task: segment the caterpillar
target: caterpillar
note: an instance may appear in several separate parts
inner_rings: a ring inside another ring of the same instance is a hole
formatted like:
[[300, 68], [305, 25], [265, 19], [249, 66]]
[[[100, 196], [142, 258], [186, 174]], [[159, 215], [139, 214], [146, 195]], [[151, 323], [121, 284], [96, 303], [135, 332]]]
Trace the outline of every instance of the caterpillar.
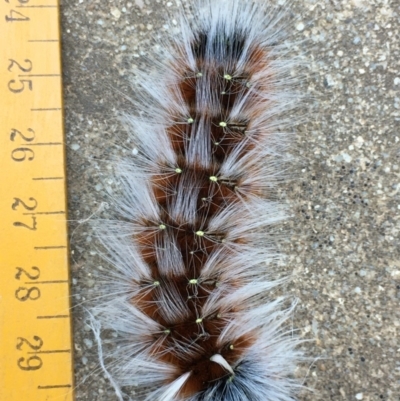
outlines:
[[[288, 56], [289, 46], [285, 40], [287, 7], [244, 0], [204, 0], [193, 4], [193, 18], [181, 15], [180, 34], [162, 43], [163, 53], [154, 63], [155, 71], [142, 71], [136, 79], [136, 97], [132, 113], [122, 117], [128, 133], [135, 146], [135, 151], [117, 163], [115, 171], [121, 186], [120, 195], [111, 200], [119, 219], [96, 222], [96, 228], [109, 269], [102, 282], [102, 297], [91, 309], [92, 325], [97, 342], [101, 366], [113, 385], [120, 400], [136, 395], [139, 399], [165, 401], [288, 401], [294, 399], [301, 386], [295, 377], [294, 370], [303, 357], [298, 348], [299, 340], [287, 324], [295, 304], [275, 294], [275, 290], [284, 280], [277, 278], [276, 264], [280, 257], [272, 227], [288, 217], [287, 207], [276, 198], [276, 186], [285, 178], [296, 111], [302, 103], [302, 97], [295, 89], [298, 80], [291, 72], [297, 60]], [[111, 342], [103, 340], [108, 329], [117, 333]]]

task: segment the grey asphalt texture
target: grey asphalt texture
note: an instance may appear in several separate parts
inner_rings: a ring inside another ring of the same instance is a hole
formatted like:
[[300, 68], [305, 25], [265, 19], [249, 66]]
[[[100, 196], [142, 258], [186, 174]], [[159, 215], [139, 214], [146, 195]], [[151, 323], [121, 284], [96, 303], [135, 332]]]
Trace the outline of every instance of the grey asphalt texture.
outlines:
[[[294, 178], [280, 189], [281, 198], [291, 204], [294, 216], [282, 228], [286, 234], [281, 246], [287, 257], [282, 265], [282, 274], [293, 274], [293, 279], [284, 290], [298, 299], [293, 325], [307, 342], [301, 347], [316, 361], [299, 368], [297, 373], [308, 389], [300, 394], [300, 401], [356, 400], [373, 401], [400, 401], [400, 395], [400, 148], [400, 0], [293, 0], [292, 9], [296, 18], [291, 28], [297, 39], [307, 39], [299, 47], [308, 57], [308, 77], [303, 87], [315, 100], [316, 106], [310, 113], [308, 122], [298, 127], [294, 150], [296, 165]], [[89, 220], [107, 216], [106, 196], [118, 190], [112, 175], [112, 158], [127, 152], [117, 114], [119, 110], [129, 111], [131, 106], [127, 98], [132, 92], [130, 81], [136, 68], [145, 65], [145, 58], [156, 51], [154, 38], [173, 33], [177, 28], [173, 20], [176, 15], [176, 1], [144, 0], [63, 0], [61, 5], [63, 36], [63, 64], [68, 162], [69, 206], [73, 299], [76, 401], [117, 401], [113, 389], [99, 369], [96, 348], [84, 309], [98, 295], [97, 276], [107, 267], [98, 254]]]

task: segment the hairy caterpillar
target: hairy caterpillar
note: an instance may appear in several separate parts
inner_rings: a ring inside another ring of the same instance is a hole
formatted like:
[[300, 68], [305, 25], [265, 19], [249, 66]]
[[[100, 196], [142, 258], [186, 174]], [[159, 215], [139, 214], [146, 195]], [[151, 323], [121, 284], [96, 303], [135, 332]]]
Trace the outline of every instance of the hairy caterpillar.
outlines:
[[[165, 45], [169, 52], [156, 62], [156, 75], [141, 74], [139, 99], [135, 104], [136, 115], [125, 116], [125, 122], [138, 150], [137, 154], [118, 163], [117, 173], [123, 187], [121, 197], [113, 201], [121, 220], [101, 222], [98, 228], [99, 237], [107, 251], [105, 257], [113, 268], [104, 281], [104, 300], [92, 309], [92, 323], [98, 344], [101, 363], [120, 399], [125, 399], [120, 387], [133, 386], [148, 400], [291, 401], [300, 386], [292, 375], [301, 355], [295, 348], [299, 341], [285, 326], [293, 307], [285, 307], [285, 299], [273, 297], [273, 289], [282, 282], [273, 278], [274, 264], [279, 257], [268, 231], [271, 225], [281, 222], [287, 215], [285, 207], [274, 199], [274, 187], [284, 176], [293, 110], [298, 107], [302, 97], [291, 91], [295, 82], [290, 73], [294, 62], [287, 59], [283, 28], [286, 12], [278, 7], [244, 0], [204, 0], [195, 5], [194, 18], [190, 23], [182, 16], [180, 36]], [[119, 333], [113, 347], [103, 347], [101, 331], [111, 329]]]

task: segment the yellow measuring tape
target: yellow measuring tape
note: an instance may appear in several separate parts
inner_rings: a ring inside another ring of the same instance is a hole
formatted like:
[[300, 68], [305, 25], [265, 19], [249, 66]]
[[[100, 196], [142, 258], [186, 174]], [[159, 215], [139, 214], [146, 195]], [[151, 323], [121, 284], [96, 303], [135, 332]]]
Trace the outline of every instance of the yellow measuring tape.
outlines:
[[73, 401], [71, 322], [69, 294], [68, 245], [66, 221], [66, 188], [60, 52], [59, 11], [57, 0], [0, 0], [0, 229], [0, 401], [51, 401], [56, 400]]

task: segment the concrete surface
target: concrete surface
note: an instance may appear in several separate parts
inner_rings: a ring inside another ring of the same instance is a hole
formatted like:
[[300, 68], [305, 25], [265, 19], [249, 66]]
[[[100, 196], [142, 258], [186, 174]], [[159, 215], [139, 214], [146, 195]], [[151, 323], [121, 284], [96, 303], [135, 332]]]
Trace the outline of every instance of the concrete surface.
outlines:
[[[299, 298], [294, 324], [310, 342], [302, 346], [310, 356], [322, 358], [313, 365], [300, 368], [298, 374], [311, 390], [303, 393], [299, 400], [322, 401], [333, 400], [400, 401], [400, 259], [399, 234], [400, 200], [400, 159], [399, 136], [400, 106], [400, 0], [293, 0], [293, 10], [298, 19], [292, 26], [298, 38], [309, 38], [303, 50], [308, 52], [310, 75], [305, 87], [317, 100], [319, 110], [310, 114], [310, 122], [298, 128], [298, 140], [294, 147], [299, 162], [295, 179], [281, 189], [282, 196], [292, 204], [296, 216], [286, 224], [287, 239], [282, 245], [289, 258], [282, 268], [284, 273], [296, 272], [287, 290]], [[116, 119], [116, 110], [130, 108], [125, 96], [131, 94], [129, 83], [133, 70], [144, 63], [144, 56], [153, 52], [153, 38], [177, 29], [167, 17], [176, 15], [175, 1], [147, 0], [62, 0], [63, 53], [69, 186], [69, 211], [72, 252], [71, 256], [74, 298], [76, 401], [116, 401], [113, 390], [99, 369], [92, 335], [85, 321], [84, 308], [88, 300], [96, 296], [96, 275], [105, 265], [98, 257], [87, 219], [107, 215], [107, 209], [100, 207], [106, 194], [115, 191], [115, 184], [110, 173], [112, 155], [124, 153], [122, 130]]]

